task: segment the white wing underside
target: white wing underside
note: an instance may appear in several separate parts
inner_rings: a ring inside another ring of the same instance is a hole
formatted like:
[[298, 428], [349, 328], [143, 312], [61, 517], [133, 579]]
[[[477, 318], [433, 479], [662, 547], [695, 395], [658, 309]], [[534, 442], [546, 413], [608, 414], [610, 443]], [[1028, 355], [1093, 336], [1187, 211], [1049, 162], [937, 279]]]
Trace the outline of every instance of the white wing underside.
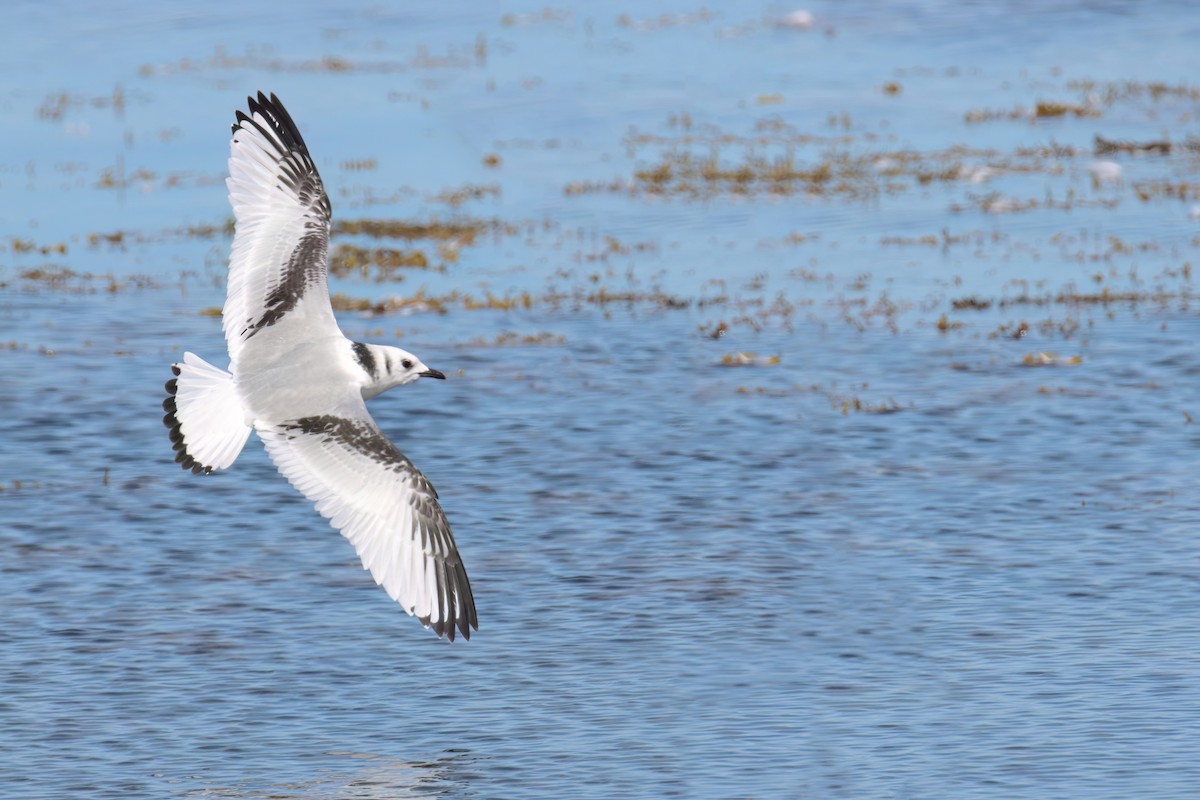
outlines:
[[431, 484], [385, 436], [371, 418], [362, 399], [348, 392], [343, 401], [323, 415], [300, 418], [257, 430], [273, 462], [294, 487], [316, 504], [316, 509], [353, 544], [362, 561], [379, 585], [410, 614], [453, 640], [455, 626], [467, 637], [470, 627], [477, 627], [471, 590], [448, 523]]
[[235, 374], [243, 356], [264, 364], [305, 341], [341, 335], [331, 307], [326, 283], [330, 208], [323, 185], [295, 127], [281, 107], [251, 101], [251, 115], [240, 114], [232, 137], [227, 184], [236, 224], [230, 259], [226, 302], [223, 309], [223, 328]]

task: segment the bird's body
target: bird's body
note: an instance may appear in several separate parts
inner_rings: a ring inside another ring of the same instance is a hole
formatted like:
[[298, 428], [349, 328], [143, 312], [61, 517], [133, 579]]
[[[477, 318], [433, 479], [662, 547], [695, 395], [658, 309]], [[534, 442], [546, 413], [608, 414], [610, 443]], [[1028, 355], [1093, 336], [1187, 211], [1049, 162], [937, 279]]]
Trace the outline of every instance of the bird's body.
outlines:
[[236, 225], [222, 322], [230, 357], [229, 370], [222, 370], [189, 353], [175, 366], [164, 407], [178, 464], [199, 474], [226, 468], [233, 464], [252, 430], [258, 434], [278, 469], [355, 547], [366, 569], [405, 610], [453, 641], [456, 628], [466, 637], [478, 627], [472, 594], [447, 521], [431, 484], [380, 430], [366, 409], [364, 401], [386, 390], [425, 377], [444, 377], [401, 348], [350, 341], [341, 333], [331, 308], [326, 280], [331, 209], [323, 185], [296, 126], [276, 97], [249, 99], [249, 115], [238, 111], [231, 147], [229, 189]]

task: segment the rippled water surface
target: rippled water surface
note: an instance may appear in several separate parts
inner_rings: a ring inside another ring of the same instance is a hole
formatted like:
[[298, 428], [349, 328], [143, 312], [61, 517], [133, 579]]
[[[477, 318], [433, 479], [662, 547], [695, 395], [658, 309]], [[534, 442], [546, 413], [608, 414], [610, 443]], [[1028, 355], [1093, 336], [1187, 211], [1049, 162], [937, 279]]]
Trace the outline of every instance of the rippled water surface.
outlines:
[[[1200, 781], [1200, 562], [1197, 558], [1200, 330], [1193, 264], [1200, 262], [1200, 89], [1195, 82], [1200, 15], [1189, 3], [913, 3], [785, 5], [502, 6], [403, 11], [388, 4], [119, 4], [102, 17], [80, 2], [20, 3], [8, 14], [0, 88], [0, 602], [0, 796], [18, 798], [1192, 797]], [[340, 322], [349, 337], [405, 346], [451, 379], [396, 390], [371, 402], [379, 423], [438, 487], [473, 582], [481, 627], [469, 642], [441, 642], [400, 611], [360, 568], [353, 551], [276, 472], [255, 440], [229, 472], [202, 478], [178, 470], [161, 422], [162, 384], [185, 348], [224, 364], [220, 322], [230, 218], [223, 182], [232, 113], [257, 89], [278, 92], [300, 125], [334, 201]]]

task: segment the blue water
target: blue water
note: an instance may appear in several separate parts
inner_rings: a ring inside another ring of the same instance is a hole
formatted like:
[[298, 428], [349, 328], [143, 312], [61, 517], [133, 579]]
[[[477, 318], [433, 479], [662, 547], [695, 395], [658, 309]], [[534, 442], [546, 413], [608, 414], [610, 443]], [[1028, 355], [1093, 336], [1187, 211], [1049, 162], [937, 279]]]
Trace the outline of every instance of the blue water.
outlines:
[[[1200, 784], [1199, 321], [1191, 271], [1200, 261], [1200, 169], [1195, 47], [1200, 17], [1187, 3], [913, 3], [811, 5], [812, 29], [778, 26], [790, 6], [506, 7], [401, 10], [382, 5], [128, 3], [101, 17], [79, 2], [16, 4], [1, 48], [0, 295], [0, 796], [18, 798], [1192, 797]], [[338, 315], [347, 336], [407, 347], [451, 379], [396, 390], [371, 402], [380, 424], [438, 487], [473, 583], [481, 627], [469, 642], [441, 642], [398, 609], [361, 569], [352, 550], [279, 475], [254, 440], [230, 472], [202, 478], [177, 469], [161, 420], [162, 384], [185, 348], [221, 363], [220, 307], [229, 237], [218, 230], [230, 216], [222, 182], [232, 113], [255, 90], [276, 91], [297, 119], [330, 191], [336, 220], [475, 221], [489, 230], [455, 244], [343, 235], [337, 242], [425, 251], [436, 269], [334, 280], [333, 291], [375, 302], [426, 295], [442, 305]], [[844, 167], [845, 187], [648, 192], [635, 178], [686, 153], [735, 169], [756, 157]], [[1174, 145], [1169, 153], [1095, 152], [1094, 139]], [[1032, 117], [1037, 101], [1073, 103], [1084, 116]], [[1092, 179], [1102, 161], [1121, 166], [1119, 181]], [[446, 192], [473, 187], [476, 198], [451, 203]], [[917, 167], [953, 176], [921, 182]], [[487, 296], [519, 302], [479, 310]]]

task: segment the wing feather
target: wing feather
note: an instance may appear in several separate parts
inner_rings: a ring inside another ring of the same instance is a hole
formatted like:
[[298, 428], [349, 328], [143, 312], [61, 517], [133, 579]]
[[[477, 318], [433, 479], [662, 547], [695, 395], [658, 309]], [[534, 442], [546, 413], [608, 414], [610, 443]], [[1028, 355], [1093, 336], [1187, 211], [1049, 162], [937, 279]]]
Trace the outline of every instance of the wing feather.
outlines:
[[248, 100], [249, 114], [238, 110], [232, 138], [227, 185], [236, 223], [222, 324], [232, 361], [236, 364], [253, 341], [267, 359], [299, 343], [340, 333], [329, 302], [327, 279], [331, 206], [317, 169], [293, 120], [277, 98], [261, 94]]
[[449, 525], [431, 484], [378, 428], [360, 399], [352, 412], [299, 418], [258, 429], [268, 453], [282, 474], [353, 544], [366, 570], [409, 613], [453, 641], [456, 628], [466, 639], [478, 625], [472, 592]]

